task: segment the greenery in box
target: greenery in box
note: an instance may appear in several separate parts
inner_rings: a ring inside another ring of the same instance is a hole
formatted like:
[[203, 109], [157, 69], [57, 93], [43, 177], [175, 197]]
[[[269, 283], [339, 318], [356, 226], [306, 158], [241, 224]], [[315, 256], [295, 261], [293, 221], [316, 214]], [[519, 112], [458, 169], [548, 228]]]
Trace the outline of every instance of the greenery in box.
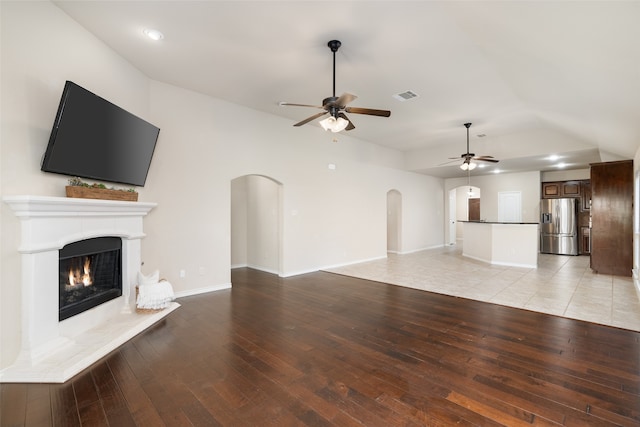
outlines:
[[78, 177], [69, 178], [68, 183], [71, 186], [90, 188], [108, 189], [118, 191], [124, 191], [132, 193], [136, 193], [135, 188], [124, 189], [120, 189], [113, 187], [107, 187], [105, 184], [99, 183], [90, 184], [83, 181]]

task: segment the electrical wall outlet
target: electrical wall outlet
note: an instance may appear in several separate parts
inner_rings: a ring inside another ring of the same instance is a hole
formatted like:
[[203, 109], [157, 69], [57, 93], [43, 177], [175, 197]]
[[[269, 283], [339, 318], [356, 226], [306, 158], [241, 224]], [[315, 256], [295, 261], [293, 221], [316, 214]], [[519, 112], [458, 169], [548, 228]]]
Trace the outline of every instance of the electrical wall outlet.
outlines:
[[180, 278], [185, 278], [186, 276], [186, 270], [182, 269], [181, 269], [179, 273]]

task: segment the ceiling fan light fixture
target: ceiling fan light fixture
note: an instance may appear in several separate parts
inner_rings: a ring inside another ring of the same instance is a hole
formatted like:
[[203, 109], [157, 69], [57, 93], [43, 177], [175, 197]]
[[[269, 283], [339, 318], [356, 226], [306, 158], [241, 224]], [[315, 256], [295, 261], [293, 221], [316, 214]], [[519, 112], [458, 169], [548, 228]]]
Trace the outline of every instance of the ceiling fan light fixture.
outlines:
[[460, 166], [460, 168], [464, 171], [471, 170], [475, 169], [477, 165], [475, 162], [470, 162], [472, 161], [465, 160]]
[[330, 130], [330, 131], [335, 133], [339, 132], [343, 130], [348, 126], [349, 122], [341, 117], [336, 118], [331, 116], [325, 119], [324, 119], [319, 122], [323, 129], [326, 131]]

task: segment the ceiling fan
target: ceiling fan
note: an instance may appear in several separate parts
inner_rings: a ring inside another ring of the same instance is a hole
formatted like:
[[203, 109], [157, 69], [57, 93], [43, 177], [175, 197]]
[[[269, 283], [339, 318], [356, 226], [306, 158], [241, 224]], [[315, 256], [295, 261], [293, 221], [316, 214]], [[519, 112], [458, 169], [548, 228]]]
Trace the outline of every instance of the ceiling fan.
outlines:
[[463, 162], [460, 166], [461, 169], [466, 171], [468, 170], [472, 170], [478, 165], [474, 161], [481, 161], [495, 163], [500, 162], [492, 156], [478, 156], [477, 158], [475, 154], [470, 152], [469, 145], [469, 129], [472, 123], [465, 123], [464, 125], [467, 130], [467, 151], [459, 157], [451, 157], [449, 158], [457, 160], [461, 158]]
[[330, 116], [320, 122], [321, 126], [326, 130], [330, 130], [333, 132], [339, 132], [346, 129], [348, 131], [356, 128], [345, 113], [363, 114], [376, 116], [389, 117], [391, 112], [387, 110], [383, 110], [354, 107], [349, 107], [346, 105], [357, 98], [356, 96], [348, 93], [343, 93], [340, 97], [336, 97], [335, 91], [336, 83], [336, 53], [341, 46], [341, 42], [337, 40], [332, 40], [328, 42], [328, 46], [333, 53], [333, 96], [324, 99], [321, 106], [284, 102], [280, 102], [279, 105], [284, 106], [296, 106], [317, 108], [324, 110], [305, 119], [293, 125], [300, 126], [328, 114]]

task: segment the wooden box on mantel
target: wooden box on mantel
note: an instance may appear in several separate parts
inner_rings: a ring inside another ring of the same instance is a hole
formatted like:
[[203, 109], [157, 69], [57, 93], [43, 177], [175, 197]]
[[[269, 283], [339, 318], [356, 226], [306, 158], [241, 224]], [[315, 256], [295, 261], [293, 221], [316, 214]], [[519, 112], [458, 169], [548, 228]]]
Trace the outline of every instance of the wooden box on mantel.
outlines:
[[100, 199], [126, 201], [138, 201], [138, 193], [122, 190], [116, 190], [99, 188], [78, 186], [66, 186], [66, 197], [74, 198]]

